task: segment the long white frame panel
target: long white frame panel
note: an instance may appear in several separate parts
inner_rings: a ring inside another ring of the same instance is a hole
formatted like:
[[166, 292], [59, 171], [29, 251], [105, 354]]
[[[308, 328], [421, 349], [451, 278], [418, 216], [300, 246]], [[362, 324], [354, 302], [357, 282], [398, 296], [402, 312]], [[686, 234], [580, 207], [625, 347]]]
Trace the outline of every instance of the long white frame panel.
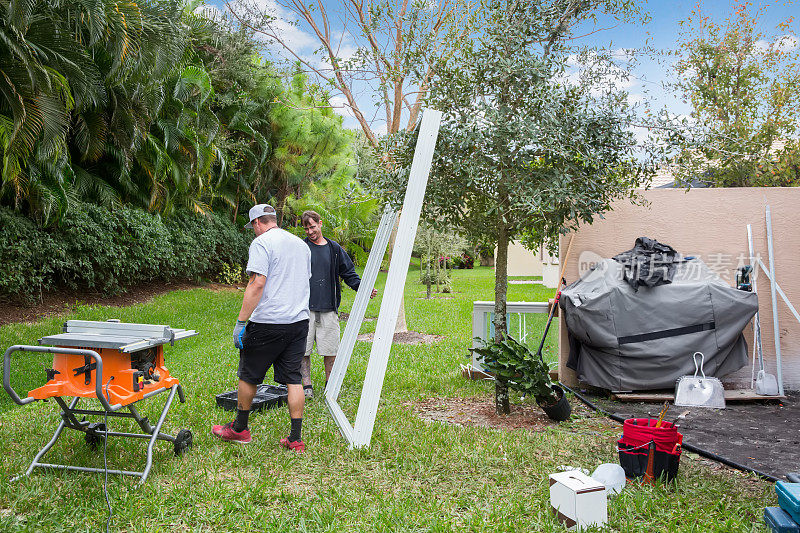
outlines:
[[[363, 318], [386, 248], [383, 242], [384, 221], [388, 224], [391, 213], [385, 212], [358, 291], [352, 313], [349, 318], [331, 375], [325, 397], [327, 407], [351, 447], [366, 447], [370, 444], [400, 305], [407, 275], [409, 262], [418, 225], [441, 119], [441, 112], [429, 108], [423, 115], [397, 233], [363, 386], [355, 423], [352, 428], [337, 401], [341, 386]], [[395, 223], [392, 217], [388, 234]]]

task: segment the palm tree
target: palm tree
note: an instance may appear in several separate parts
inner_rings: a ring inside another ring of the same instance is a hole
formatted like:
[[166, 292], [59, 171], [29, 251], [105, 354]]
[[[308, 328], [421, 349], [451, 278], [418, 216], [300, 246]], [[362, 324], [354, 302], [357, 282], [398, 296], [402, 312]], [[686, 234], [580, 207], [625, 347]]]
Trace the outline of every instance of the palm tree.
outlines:
[[[0, 150], [2, 154], [2, 179], [0, 183], [0, 198], [7, 198], [17, 207], [26, 202], [29, 209], [47, 214], [64, 205], [66, 194], [62, 172], [66, 150], [65, 139], [69, 124], [69, 113], [75, 103], [72, 90], [82, 90], [92, 85], [94, 72], [87, 54], [76, 42], [60, 10], [48, 9], [38, 0], [1, 0], [0, 5]], [[32, 171], [28, 172], [28, 160], [33, 163]]]

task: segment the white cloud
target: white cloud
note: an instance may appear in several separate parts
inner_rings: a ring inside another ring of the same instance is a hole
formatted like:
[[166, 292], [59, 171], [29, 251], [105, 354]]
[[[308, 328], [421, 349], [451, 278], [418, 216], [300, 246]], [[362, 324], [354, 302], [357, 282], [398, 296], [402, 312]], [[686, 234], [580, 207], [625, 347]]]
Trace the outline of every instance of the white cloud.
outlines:
[[340, 61], [347, 61], [353, 58], [358, 50], [356, 47], [350, 44], [342, 44], [337, 51], [337, 56]]
[[329, 103], [334, 110], [334, 112], [346, 118], [356, 118], [352, 110], [348, 104], [346, 98], [343, 96], [340, 95], [329, 98]]
[[603, 74], [602, 78], [603, 82], [611, 86], [615, 90], [621, 90], [628, 89], [634, 86], [638, 83], [636, 77], [631, 73], [615, 66], [610, 66], [607, 71]]
[[270, 28], [289, 48], [298, 53], [312, 50], [318, 47], [319, 43], [315, 36], [299, 28], [297, 24], [298, 20], [293, 13], [273, 0], [234, 0], [234, 9], [243, 12], [254, 12], [265, 14], [275, 18], [269, 24]]
[[635, 76], [628, 72], [615, 66], [606, 66], [598, 71], [585, 73], [592, 78], [592, 84], [591, 95], [598, 96], [608, 91], [617, 92], [629, 89], [638, 84]]
[[627, 95], [627, 98], [629, 105], [634, 106], [643, 103], [645, 100], [643, 95], [638, 93], [631, 93]]
[[194, 14], [198, 15], [210, 20], [215, 21], [220, 21], [222, 18], [222, 13], [220, 9], [213, 5], [209, 4], [201, 4], [194, 9]]
[[652, 140], [648, 128], [637, 126], [629, 126], [627, 129], [633, 134], [637, 146], [642, 147]]
[[688, 81], [693, 79], [697, 77], [698, 72], [694, 67], [690, 67], [678, 73], [678, 76], [684, 80]]
[[319, 44], [316, 38], [310, 34], [301, 30], [295, 25], [283, 18], [277, 18], [270, 24], [278, 36], [288, 47], [296, 52], [316, 48]]
[[634, 59], [635, 49], [627, 48], [619, 48], [611, 51], [611, 55], [612, 59], [622, 62], [627, 63], [631, 62]]
[[756, 53], [766, 53], [771, 49], [771, 44], [767, 41], [762, 39], [755, 42], [754, 47]]
[[764, 54], [771, 51], [780, 52], [789, 52], [798, 48], [798, 39], [794, 35], [786, 34], [776, 39], [774, 43], [772, 43], [766, 40], [759, 40], [754, 43], [755, 52]]
[[793, 35], [787, 34], [777, 39], [774, 45], [774, 50], [781, 52], [788, 52], [794, 50], [798, 48], [798, 39]]
[[689, 114], [677, 113], [672, 113], [668, 111], [661, 116], [666, 119], [670, 122], [675, 125], [680, 124], [687, 126], [694, 126], [698, 125], [697, 119]]
[[375, 134], [381, 136], [386, 134], [388, 130], [387, 129], [387, 125], [385, 121], [381, 122], [376, 125], [373, 125], [372, 129]]
[[591, 94], [597, 96], [609, 90], [616, 92], [629, 89], [638, 83], [636, 77], [628, 71], [610, 62], [606, 58], [602, 58], [592, 51], [582, 56], [570, 55], [567, 59], [567, 65], [572, 67], [565, 76], [560, 77], [557, 81], [564, 84], [574, 86], [579, 84], [583, 81], [590, 81], [592, 85]]
[[[340, 62], [347, 61], [353, 58], [358, 51], [351, 34], [343, 30], [331, 40], [331, 44]], [[330, 70], [330, 60], [326, 52], [318, 54], [312, 63], [323, 70]]]

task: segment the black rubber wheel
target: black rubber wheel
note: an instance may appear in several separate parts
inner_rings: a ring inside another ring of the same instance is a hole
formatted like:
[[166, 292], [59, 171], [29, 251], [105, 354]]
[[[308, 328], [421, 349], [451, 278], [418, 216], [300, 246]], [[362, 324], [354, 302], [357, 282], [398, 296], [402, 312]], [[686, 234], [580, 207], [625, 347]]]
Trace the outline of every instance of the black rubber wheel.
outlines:
[[193, 439], [192, 432], [188, 429], [181, 429], [177, 434], [174, 443], [174, 452], [176, 456], [180, 456], [187, 452], [192, 445]]
[[99, 423], [93, 423], [88, 425], [84, 434], [85, 441], [93, 448], [97, 447], [99, 445], [103, 442], [104, 436], [96, 433], [96, 431], [106, 432], [106, 425], [101, 422]]
[[100, 445], [103, 441], [102, 437], [92, 433], [86, 432], [84, 436], [85, 441], [93, 448], [95, 448]]

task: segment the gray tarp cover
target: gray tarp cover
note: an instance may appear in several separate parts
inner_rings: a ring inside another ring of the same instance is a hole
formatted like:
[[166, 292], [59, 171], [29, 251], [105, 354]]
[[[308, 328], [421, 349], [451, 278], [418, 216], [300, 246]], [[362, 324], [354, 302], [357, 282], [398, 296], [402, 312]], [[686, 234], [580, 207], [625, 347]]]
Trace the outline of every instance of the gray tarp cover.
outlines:
[[570, 337], [570, 360], [567, 365], [577, 371], [580, 380], [591, 385], [611, 390], [640, 390], [673, 388], [678, 377], [694, 373], [693, 353], [699, 351], [705, 354], [705, 375], [720, 377], [744, 367], [748, 360], [748, 348], [742, 332], [758, 309], [757, 294], [734, 289], [723, 281], [698, 258], [679, 262], [672, 283], [653, 287], [640, 287], [636, 293], [623, 279], [622, 265], [612, 259], [605, 259], [579, 280], [563, 290], [561, 303]]

